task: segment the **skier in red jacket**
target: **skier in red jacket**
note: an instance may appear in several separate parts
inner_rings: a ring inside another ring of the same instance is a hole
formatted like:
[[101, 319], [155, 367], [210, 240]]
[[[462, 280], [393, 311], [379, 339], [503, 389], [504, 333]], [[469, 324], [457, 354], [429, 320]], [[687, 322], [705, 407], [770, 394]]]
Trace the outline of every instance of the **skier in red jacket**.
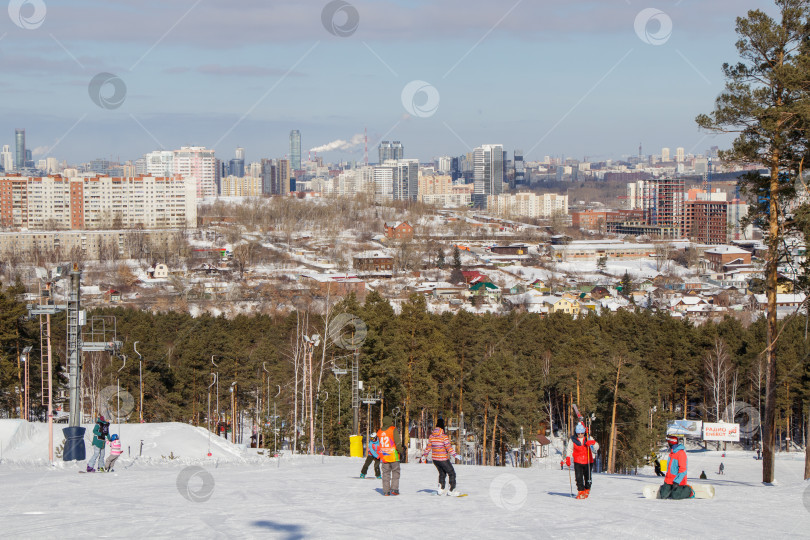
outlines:
[[566, 451], [566, 464], [570, 467], [573, 456], [574, 467], [578, 493], [576, 499], [582, 499], [588, 498], [592, 483], [592, 465], [594, 462], [594, 454], [598, 452], [599, 446], [595, 440], [586, 434], [586, 428], [582, 423], [578, 423], [575, 429], [575, 435], [569, 440]]

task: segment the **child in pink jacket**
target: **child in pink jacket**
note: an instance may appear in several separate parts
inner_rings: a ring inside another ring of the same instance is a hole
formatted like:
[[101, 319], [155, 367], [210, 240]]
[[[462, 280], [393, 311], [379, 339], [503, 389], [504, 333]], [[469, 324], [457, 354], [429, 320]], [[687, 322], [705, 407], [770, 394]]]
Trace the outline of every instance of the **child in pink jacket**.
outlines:
[[110, 473], [114, 464], [122, 452], [121, 446], [121, 442], [117, 434], [113, 434], [110, 438], [109, 442], [110, 446], [110, 454], [107, 458], [105, 464], [105, 470]]

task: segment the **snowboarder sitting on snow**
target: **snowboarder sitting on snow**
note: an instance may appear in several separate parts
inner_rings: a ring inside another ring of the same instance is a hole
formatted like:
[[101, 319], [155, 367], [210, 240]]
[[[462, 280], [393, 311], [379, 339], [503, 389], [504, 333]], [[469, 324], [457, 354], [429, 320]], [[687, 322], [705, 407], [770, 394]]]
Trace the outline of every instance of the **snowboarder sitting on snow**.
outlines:
[[93, 430], [93, 438], [92, 445], [94, 449], [93, 455], [87, 465], [86, 472], [95, 472], [95, 465], [101, 471], [103, 471], [106, 440], [109, 438], [109, 423], [105, 421], [104, 416], [100, 415]]
[[104, 469], [108, 472], [112, 472], [114, 464], [122, 453], [121, 444], [118, 434], [112, 434], [109, 440], [110, 446], [110, 456], [105, 460]]
[[701, 479], [707, 479], [707, 475], [706, 475], [705, 471], [702, 471], [699, 477]]
[[379, 480], [381, 478], [380, 463], [380, 444], [376, 433], [370, 433], [370, 439], [368, 445], [367, 457], [361, 471], [360, 478], [365, 478], [369, 467], [373, 460], [375, 475]]
[[666, 439], [670, 449], [668, 470], [665, 478], [665, 482], [658, 491], [657, 499], [671, 499], [678, 500], [694, 497], [694, 493], [690, 486], [687, 485], [687, 457], [684, 445], [679, 440], [677, 436], [673, 435], [669, 435]]
[[[428, 440], [428, 444], [424, 451], [425, 456], [432, 453], [433, 462], [439, 473], [439, 488], [437, 491], [437, 495], [459, 496], [460, 494], [455, 490], [456, 486], [456, 473], [449, 457], [458, 458], [449, 438], [444, 432], [445, 423], [443, 419], [439, 418], [434, 429], [430, 435]], [[446, 489], [445, 478], [449, 475], [449, 491]]]
[[402, 447], [401, 436], [393, 421], [390, 416], [383, 417], [383, 429], [379, 430], [377, 434], [380, 444], [380, 449], [383, 489], [383, 496], [395, 495], [399, 495], [400, 462], [400, 458]]
[[576, 481], [578, 493], [576, 499], [583, 499], [588, 498], [592, 483], [591, 467], [594, 462], [594, 453], [598, 452], [599, 446], [595, 440], [586, 434], [586, 428], [582, 423], [578, 423], [575, 429], [575, 435], [569, 441], [566, 450], [566, 464], [570, 467], [573, 458]]

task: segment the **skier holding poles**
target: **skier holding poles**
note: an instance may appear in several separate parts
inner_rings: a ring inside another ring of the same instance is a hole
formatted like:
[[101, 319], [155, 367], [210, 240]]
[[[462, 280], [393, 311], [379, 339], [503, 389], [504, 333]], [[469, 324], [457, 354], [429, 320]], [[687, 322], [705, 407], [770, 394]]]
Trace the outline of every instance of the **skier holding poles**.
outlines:
[[586, 433], [585, 425], [580, 421], [575, 428], [575, 434], [569, 441], [566, 450], [566, 463], [569, 467], [569, 475], [572, 458], [573, 458], [575, 475], [578, 493], [576, 499], [583, 499], [588, 498], [592, 483], [591, 467], [594, 462], [594, 453], [598, 452], [599, 446], [597, 442]]

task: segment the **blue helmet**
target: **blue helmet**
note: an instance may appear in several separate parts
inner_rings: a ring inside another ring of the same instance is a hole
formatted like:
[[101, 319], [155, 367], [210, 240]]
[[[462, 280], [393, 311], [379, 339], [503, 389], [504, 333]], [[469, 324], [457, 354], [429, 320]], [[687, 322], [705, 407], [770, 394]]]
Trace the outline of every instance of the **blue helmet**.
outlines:
[[114, 434], [111, 436], [111, 440], [114, 441], [119, 439], [119, 438], [118, 434]]
[[586, 428], [585, 427], [582, 423], [578, 423], [576, 426], [575, 430], [576, 434], [583, 434], [586, 432]]

